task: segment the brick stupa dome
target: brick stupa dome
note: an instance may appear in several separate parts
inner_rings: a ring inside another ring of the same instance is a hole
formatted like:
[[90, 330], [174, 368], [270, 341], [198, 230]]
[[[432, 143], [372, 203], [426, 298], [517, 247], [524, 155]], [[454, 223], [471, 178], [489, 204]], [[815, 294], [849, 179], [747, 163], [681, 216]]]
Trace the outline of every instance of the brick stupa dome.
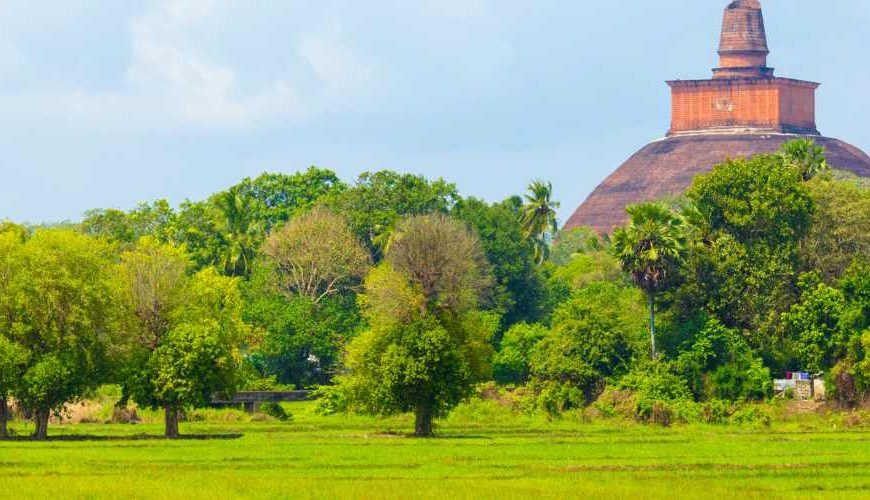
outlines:
[[768, 46], [761, 6], [758, 0], [735, 0], [725, 10], [719, 49], [720, 63], [709, 80], [669, 81], [672, 92], [672, 122], [667, 137], [645, 146], [598, 186], [567, 222], [565, 228], [590, 227], [601, 233], [608, 233], [628, 220], [624, 209], [629, 205], [681, 194], [690, 186], [695, 176], [710, 171], [713, 166], [727, 159], [776, 152], [786, 141], [808, 137], [826, 149], [828, 163], [832, 168], [849, 171], [859, 176], [870, 177], [870, 157], [859, 149], [839, 140], [822, 136], [815, 126], [815, 93], [818, 83], [775, 77], [773, 68], [767, 66]]

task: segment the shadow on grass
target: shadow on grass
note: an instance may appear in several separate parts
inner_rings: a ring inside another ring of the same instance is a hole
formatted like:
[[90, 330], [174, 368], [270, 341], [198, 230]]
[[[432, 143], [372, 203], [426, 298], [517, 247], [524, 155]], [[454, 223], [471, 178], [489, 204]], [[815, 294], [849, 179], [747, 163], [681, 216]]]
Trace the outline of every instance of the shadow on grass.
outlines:
[[183, 435], [177, 438], [171, 439], [160, 435], [138, 434], [137, 435], [117, 436], [81, 435], [72, 435], [50, 436], [41, 441], [36, 439], [31, 436], [15, 436], [4, 440], [0, 440], [0, 443], [5, 442], [92, 442], [135, 441], [199, 441], [222, 440], [234, 440], [242, 438], [244, 434], [197, 434]]

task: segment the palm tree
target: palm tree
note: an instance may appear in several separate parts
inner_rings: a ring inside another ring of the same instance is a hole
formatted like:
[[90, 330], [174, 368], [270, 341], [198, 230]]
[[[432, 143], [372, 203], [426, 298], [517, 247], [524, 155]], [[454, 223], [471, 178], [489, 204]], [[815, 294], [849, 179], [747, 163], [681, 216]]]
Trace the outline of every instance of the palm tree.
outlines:
[[536, 180], [529, 185], [528, 192], [525, 196], [526, 202], [522, 209], [521, 220], [526, 238], [533, 241], [535, 249], [535, 256], [539, 265], [543, 263], [549, 252], [549, 245], [552, 238], [558, 230], [557, 213], [560, 204], [552, 200], [552, 183]]
[[824, 148], [818, 145], [811, 139], [800, 139], [787, 142], [783, 145], [779, 154], [783, 161], [796, 167], [800, 172], [804, 181], [808, 181], [817, 175], [829, 169], [826, 159], [826, 152]]
[[225, 247], [220, 258], [220, 264], [226, 274], [230, 276], [247, 276], [251, 270], [251, 266], [257, 250], [263, 238], [262, 224], [255, 217], [256, 208], [251, 197], [244, 197], [237, 193], [234, 188], [217, 195], [214, 202], [220, 213], [220, 227], [224, 239]]
[[685, 237], [682, 219], [666, 206], [660, 203], [647, 203], [628, 207], [627, 211], [630, 216], [630, 222], [626, 227], [617, 229], [613, 234], [612, 247], [615, 255], [620, 261], [623, 269], [646, 294], [649, 302], [651, 343], [653, 360], [656, 356], [655, 305], [656, 294], [665, 290], [672, 285], [680, 262], [685, 242]]

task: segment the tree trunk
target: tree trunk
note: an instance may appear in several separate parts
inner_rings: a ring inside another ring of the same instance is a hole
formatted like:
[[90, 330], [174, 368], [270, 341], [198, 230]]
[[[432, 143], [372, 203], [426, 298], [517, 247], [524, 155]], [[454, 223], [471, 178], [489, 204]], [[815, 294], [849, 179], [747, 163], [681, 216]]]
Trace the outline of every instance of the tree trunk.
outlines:
[[34, 437], [37, 440], [45, 440], [47, 436], [48, 421], [50, 416], [50, 410], [40, 409], [34, 412], [34, 419], [36, 426]]
[[179, 430], [179, 414], [178, 410], [169, 406], [164, 407], [165, 413], [165, 438], [174, 439], [180, 437]]
[[418, 406], [415, 412], [415, 437], [431, 437], [433, 433], [432, 432], [433, 413], [427, 406]]
[[656, 345], [655, 315], [655, 294], [651, 293], [649, 295], [650, 328], [651, 339], [652, 353], [652, 359], [656, 360], [657, 356]]
[[8, 431], [7, 424], [9, 416], [8, 407], [8, 402], [5, 396], [0, 399], [0, 439], [8, 439]]

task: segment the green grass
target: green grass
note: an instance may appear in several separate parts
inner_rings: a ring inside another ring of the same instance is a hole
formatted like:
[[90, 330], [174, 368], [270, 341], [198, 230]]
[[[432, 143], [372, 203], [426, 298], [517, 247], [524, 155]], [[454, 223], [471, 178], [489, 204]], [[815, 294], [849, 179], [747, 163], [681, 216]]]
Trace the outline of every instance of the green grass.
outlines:
[[[161, 434], [159, 424], [51, 426], [50, 434], [59, 439], [44, 443], [24, 441], [0, 442], [0, 496], [22, 498], [215, 498], [238, 497], [271, 498], [556, 498], [579, 497], [608, 498], [717, 498], [870, 497], [870, 432], [834, 428], [829, 419], [780, 423], [768, 429], [702, 426], [659, 428], [614, 421], [583, 423], [578, 417], [554, 421], [514, 415], [491, 408], [466, 409], [438, 426], [439, 438], [423, 440], [404, 437], [412, 422], [407, 416], [387, 420], [348, 416], [318, 417], [308, 404], [287, 405], [294, 416], [293, 422], [216, 422], [220, 415], [212, 415], [209, 422], [182, 424], [182, 432], [213, 438], [172, 441], [141, 438]], [[23, 435], [28, 429], [20, 422], [13, 427]]]

